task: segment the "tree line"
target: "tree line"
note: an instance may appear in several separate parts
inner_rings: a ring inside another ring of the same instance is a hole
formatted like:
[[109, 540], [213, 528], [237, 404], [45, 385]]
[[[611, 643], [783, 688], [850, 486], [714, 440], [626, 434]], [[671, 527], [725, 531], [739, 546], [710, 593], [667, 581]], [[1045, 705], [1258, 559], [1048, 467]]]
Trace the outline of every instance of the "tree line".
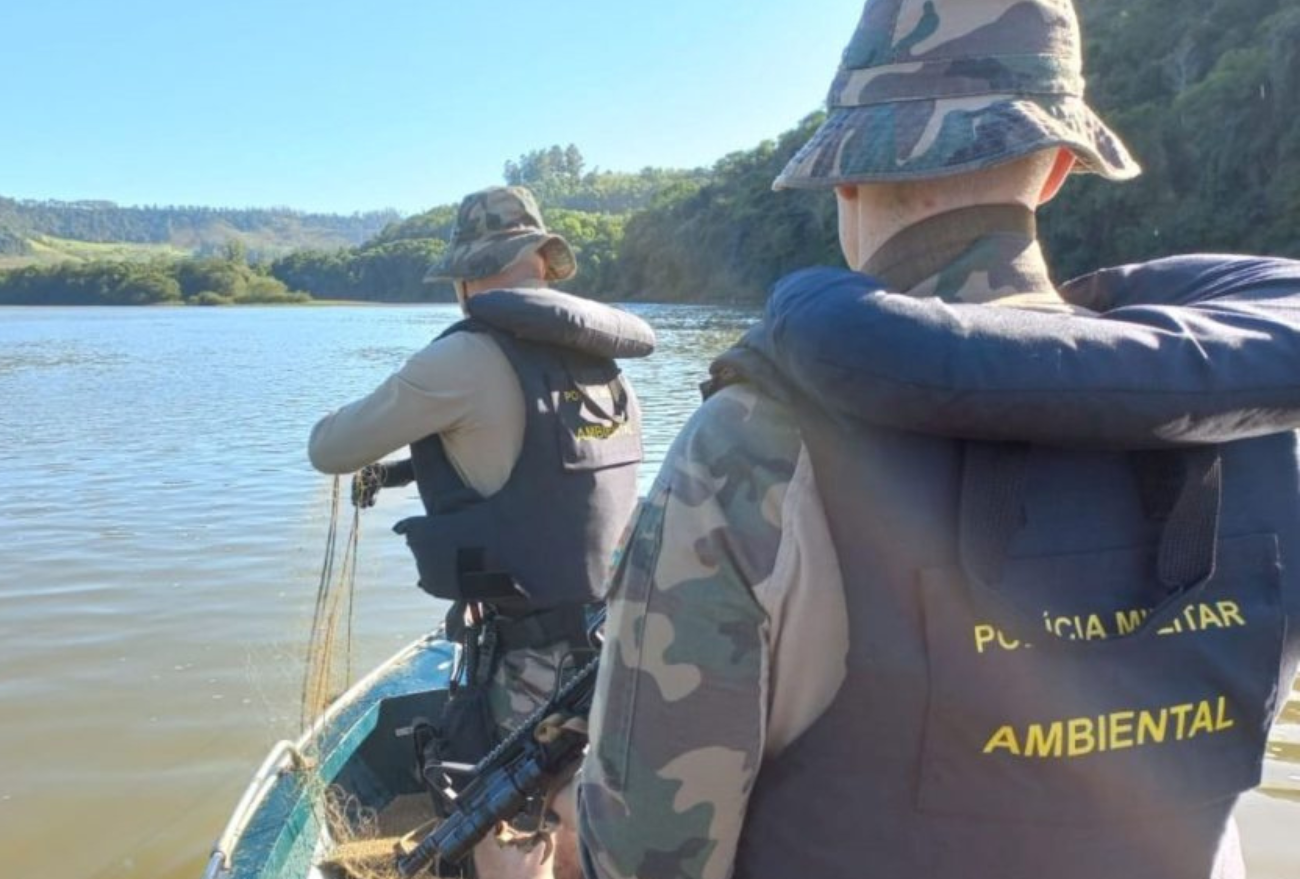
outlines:
[[294, 291], [269, 273], [267, 266], [250, 264], [241, 245], [233, 242], [222, 256], [174, 260], [154, 260], [146, 262], [89, 262], [25, 267], [0, 274], [0, 305], [180, 305], [289, 304], [307, 302], [313, 298], [306, 293]]
[[[607, 299], [615, 288], [626, 225], [632, 217], [682, 188], [693, 190], [712, 175], [708, 170], [676, 171], [649, 168], [635, 174], [583, 170], [586, 162], [577, 146], [571, 145], [533, 151], [505, 164], [503, 178], [507, 184], [528, 186], [538, 198], [549, 230], [566, 238], [575, 249], [580, 267], [579, 276], [561, 285], [571, 292]], [[458, 205], [442, 205], [412, 217], [389, 224], [367, 243], [357, 248], [300, 251], [271, 261], [268, 272], [294, 289], [309, 290], [316, 298], [399, 302], [454, 301], [449, 284], [428, 285], [422, 281], [429, 268], [443, 257], [454, 230]]]
[[276, 259], [267, 266], [267, 273], [291, 289], [309, 291], [316, 299], [396, 302], [453, 301], [454, 296], [449, 285], [426, 285], [423, 280], [429, 268], [442, 258], [448, 244], [440, 238], [401, 238], [380, 241], [358, 248], [348, 249], [301, 251]]

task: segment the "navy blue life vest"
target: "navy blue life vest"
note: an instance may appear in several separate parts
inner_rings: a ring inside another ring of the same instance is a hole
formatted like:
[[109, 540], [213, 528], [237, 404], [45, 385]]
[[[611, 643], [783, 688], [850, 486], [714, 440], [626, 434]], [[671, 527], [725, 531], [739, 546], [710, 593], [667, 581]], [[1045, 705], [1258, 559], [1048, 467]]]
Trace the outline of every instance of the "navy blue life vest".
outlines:
[[497, 342], [519, 379], [526, 407], [523, 448], [503, 489], [486, 498], [465, 484], [449, 461], [437, 434], [411, 445], [414, 473], [427, 514], [397, 523], [416, 559], [422, 589], [451, 601], [489, 602], [511, 617], [600, 599], [616, 545], [637, 501], [637, 465], [642, 457], [639, 406], [613, 358], [647, 356], [654, 348], [653, 330], [634, 315], [556, 291], [526, 289], [489, 292], [469, 299], [469, 319], [450, 327], [442, 336], [463, 332], [486, 333]]
[[[779, 285], [764, 323], [714, 366], [723, 381], [747, 380], [795, 408], [825, 506], [844, 583], [850, 638], [845, 681], [824, 716], [758, 773], [737, 858], [736, 876], [913, 877], [928, 879], [1192, 879], [1233, 876], [1240, 865], [1222, 844], [1238, 794], [1258, 785], [1268, 732], [1300, 659], [1300, 474], [1295, 428], [1300, 425], [1300, 374], [1287, 359], [1300, 349], [1300, 266], [1275, 262], [1272, 283], [1250, 288], [1206, 284], [1210, 263], [1177, 260], [1140, 269], [1151, 298], [1199, 285], [1211, 307], [1196, 311], [1196, 298], [1127, 320], [1122, 308], [1096, 318], [1066, 318], [902, 300], [861, 275], [825, 269], [801, 273]], [[1134, 371], [1154, 351], [1186, 353], [1176, 325], [1153, 341], [1146, 314], [1179, 323], [1202, 347], [1200, 369]], [[968, 399], [995, 400], [993, 418]], [[1130, 401], [1106, 410], [1106, 394]], [[1003, 442], [954, 439], [966, 432]], [[1066, 356], [1091, 344], [1091, 358]], [[1217, 445], [1187, 445], [1212, 434]], [[904, 405], [881, 408], [882, 394]]]

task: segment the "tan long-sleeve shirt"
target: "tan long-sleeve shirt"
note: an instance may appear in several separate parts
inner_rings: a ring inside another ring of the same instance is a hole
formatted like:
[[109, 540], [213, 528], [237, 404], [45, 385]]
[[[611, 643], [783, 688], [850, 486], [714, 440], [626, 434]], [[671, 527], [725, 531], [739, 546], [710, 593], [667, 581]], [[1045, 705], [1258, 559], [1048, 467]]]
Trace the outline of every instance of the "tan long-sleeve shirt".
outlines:
[[435, 341], [417, 353], [370, 394], [321, 419], [312, 430], [308, 448], [310, 461], [320, 472], [350, 473], [431, 435], [439, 435], [453, 467], [467, 484], [485, 497], [495, 493], [505, 484], [521, 452], [525, 422], [523, 391], [512, 367], [497, 343], [487, 334], [462, 332]]

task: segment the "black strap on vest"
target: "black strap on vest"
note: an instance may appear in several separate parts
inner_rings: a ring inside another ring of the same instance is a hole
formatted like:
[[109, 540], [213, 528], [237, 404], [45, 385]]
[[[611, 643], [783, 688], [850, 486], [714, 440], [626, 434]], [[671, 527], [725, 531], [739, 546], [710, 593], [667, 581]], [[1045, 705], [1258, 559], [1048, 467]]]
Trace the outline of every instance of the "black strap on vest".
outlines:
[[1219, 524], [1222, 499], [1222, 458], [1218, 447], [1210, 446], [1173, 454], [1183, 459], [1185, 468], [1184, 481], [1173, 506], [1160, 543], [1158, 572], [1161, 581], [1171, 595], [1180, 593], [1213, 576], [1216, 566]]
[[[1116, 638], [1134, 637], [1163, 627], [1177, 611], [1188, 592], [1204, 585], [1215, 573], [1222, 494], [1222, 459], [1217, 445], [1185, 450], [1144, 453], [1133, 458], [1147, 511], [1165, 519], [1158, 550], [1156, 573], [1167, 597], [1134, 631]], [[968, 582], [1012, 615], [1028, 631], [1033, 629], [1032, 617], [999, 589], [1013, 539], [1024, 523], [1024, 501], [1031, 446], [1024, 444], [973, 442], [965, 442], [959, 516], [959, 559]]]
[[1024, 523], [1023, 501], [1031, 448], [1027, 445], [967, 442], [963, 450], [963, 468], [959, 512], [959, 554], [963, 571], [972, 582], [988, 588], [1001, 581], [1011, 542]]

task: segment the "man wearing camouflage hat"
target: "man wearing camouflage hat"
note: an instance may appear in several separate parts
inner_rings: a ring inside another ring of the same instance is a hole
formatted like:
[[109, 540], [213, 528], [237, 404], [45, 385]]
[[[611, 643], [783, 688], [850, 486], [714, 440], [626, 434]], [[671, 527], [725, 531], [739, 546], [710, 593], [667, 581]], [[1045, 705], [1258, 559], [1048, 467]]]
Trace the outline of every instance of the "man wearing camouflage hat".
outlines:
[[[316, 468], [329, 474], [359, 471], [353, 482], [353, 503], [371, 507], [379, 490], [416, 482], [427, 514], [397, 523], [416, 558], [422, 589], [453, 604], [447, 618], [448, 633], [463, 644], [461, 686], [425, 750], [431, 762], [475, 763], [509, 729], [552, 693], [559, 664], [573, 648], [586, 646], [585, 606], [601, 595], [614, 547], [637, 500], [636, 468], [641, 456], [638, 403], [614, 359], [647, 356], [654, 348], [654, 334], [643, 321], [625, 312], [547, 288], [576, 274], [574, 253], [564, 238], [547, 232], [532, 194], [523, 187], [493, 187], [465, 197], [446, 258], [429, 272], [429, 280], [451, 280], [466, 319], [447, 330], [368, 395], [323, 418], [310, 434], [309, 455]], [[409, 445], [409, 461], [374, 463]]]
[[[714, 365], [712, 394], [678, 439], [640, 515], [613, 583], [588, 753], [572, 808], [586, 879], [727, 879], [731, 876], [906, 877], [917, 879], [1180, 879], [1239, 875], [1242, 860], [1230, 814], [1237, 794], [1255, 784], [1279, 684], [1294, 673], [1300, 642], [1279, 632], [1300, 618], [1300, 581], [1276, 582], [1275, 552], [1300, 553], [1300, 494], [1294, 434], [1300, 329], [1280, 319], [1261, 330], [1270, 297], [1296, 296], [1300, 265], [1268, 260], [1173, 261], [1105, 273], [1057, 292], [1036, 239], [1035, 212], [1076, 171], [1123, 181], [1140, 169], [1084, 101], [1078, 24], [1069, 0], [869, 0], [833, 85], [827, 121], [779, 176], [775, 187], [834, 188], [847, 270], [808, 269], [778, 283], [765, 320]], [[1265, 372], [1288, 391], [1265, 415], [1251, 395]], [[1147, 289], [1168, 297], [1166, 308], [1130, 311]], [[1142, 455], [1058, 451], [1069, 446], [1148, 450]]]

